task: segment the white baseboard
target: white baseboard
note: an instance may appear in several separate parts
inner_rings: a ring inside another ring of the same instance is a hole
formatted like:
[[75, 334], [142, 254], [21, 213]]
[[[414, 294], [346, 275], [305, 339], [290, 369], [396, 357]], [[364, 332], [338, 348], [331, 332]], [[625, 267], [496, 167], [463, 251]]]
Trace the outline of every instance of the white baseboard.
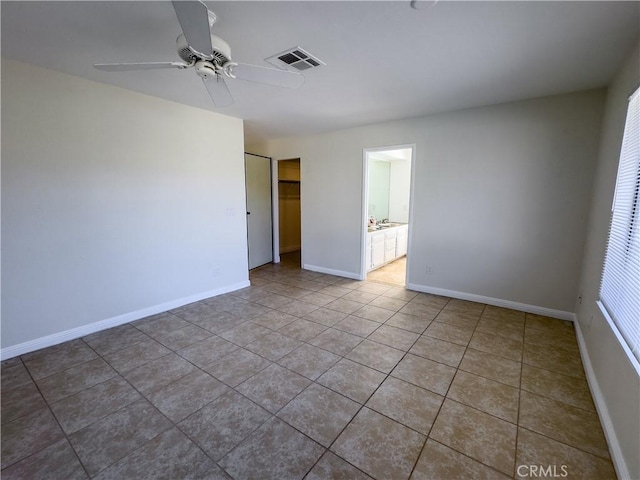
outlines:
[[574, 313], [574, 321], [580, 354], [588, 383], [608, 445], [616, 472], [619, 479], [631, 479], [631, 477], [613, 426], [609, 412], [590, 360], [583, 334], [582, 335], [581, 326]]
[[2, 348], [0, 352], [0, 359], [5, 360], [20, 355], [58, 344], [94, 333], [176, 308], [191, 303], [215, 296], [234, 291], [249, 286], [250, 282], [246, 280], [217, 289], [193, 295], [113, 317], [32, 340], [20, 344]]
[[456, 291], [414, 284], [407, 284], [406, 288], [412, 290], [464, 300], [487, 304], [500, 307], [512, 309], [526, 312], [570, 321], [574, 321], [574, 316], [573, 312], [564, 311], [517, 302], [479, 295]]
[[351, 279], [360, 280], [360, 274], [356, 273], [337, 270], [327, 268], [313, 265], [304, 264], [302, 267], [303, 269], [312, 271], [322, 273], [338, 276]]

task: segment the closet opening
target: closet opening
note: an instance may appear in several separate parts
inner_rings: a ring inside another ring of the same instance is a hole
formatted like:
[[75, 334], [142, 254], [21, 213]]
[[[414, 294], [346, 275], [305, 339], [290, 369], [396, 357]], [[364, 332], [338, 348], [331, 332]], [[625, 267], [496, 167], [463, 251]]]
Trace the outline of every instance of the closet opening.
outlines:
[[278, 253], [282, 262], [300, 266], [302, 254], [301, 247], [301, 192], [300, 159], [279, 160], [277, 168], [278, 216]]

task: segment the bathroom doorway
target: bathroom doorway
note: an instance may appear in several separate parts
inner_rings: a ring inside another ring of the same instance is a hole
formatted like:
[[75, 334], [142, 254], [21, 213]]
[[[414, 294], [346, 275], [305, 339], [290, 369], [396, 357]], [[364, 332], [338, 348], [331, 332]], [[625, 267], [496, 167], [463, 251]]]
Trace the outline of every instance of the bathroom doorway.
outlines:
[[405, 287], [408, 274], [409, 239], [410, 233], [412, 176], [415, 154], [415, 145], [399, 145], [364, 150], [363, 161], [363, 203], [362, 226], [362, 263], [361, 278]]

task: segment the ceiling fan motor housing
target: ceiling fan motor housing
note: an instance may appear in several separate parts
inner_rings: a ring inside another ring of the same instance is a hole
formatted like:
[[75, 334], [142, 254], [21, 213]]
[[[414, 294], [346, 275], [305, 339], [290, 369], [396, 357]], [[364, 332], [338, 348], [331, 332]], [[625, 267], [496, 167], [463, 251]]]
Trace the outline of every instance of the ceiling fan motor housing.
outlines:
[[[229, 44], [219, 37], [211, 35], [211, 42], [213, 50], [213, 57], [210, 61], [220, 66], [222, 66], [231, 60], [231, 50]], [[195, 61], [202, 60], [189, 46], [183, 34], [178, 36], [176, 41], [177, 45], [177, 52], [180, 58], [186, 62], [191, 63]]]

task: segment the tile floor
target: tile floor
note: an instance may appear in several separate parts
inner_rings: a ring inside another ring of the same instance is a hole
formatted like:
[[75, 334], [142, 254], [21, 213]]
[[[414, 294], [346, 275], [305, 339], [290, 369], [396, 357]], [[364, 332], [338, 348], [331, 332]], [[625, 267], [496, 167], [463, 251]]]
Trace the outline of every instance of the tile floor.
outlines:
[[531, 478], [529, 466], [554, 468], [546, 473], [579, 480], [616, 478], [606, 444], [586, 383], [572, 325], [551, 318], [404, 290], [390, 284], [354, 281], [299, 269], [296, 257], [292, 262], [266, 266], [251, 272], [252, 287], [199, 302], [175, 310], [2, 362], [2, 478], [195, 479], [486, 479]]
[[406, 265], [407, 257], [404, 256], [382, 267], [372, 271], [367, 274], [367, 280], [371, 281], [387, 283], [401, 286], [405, 286], [406, 276]]

